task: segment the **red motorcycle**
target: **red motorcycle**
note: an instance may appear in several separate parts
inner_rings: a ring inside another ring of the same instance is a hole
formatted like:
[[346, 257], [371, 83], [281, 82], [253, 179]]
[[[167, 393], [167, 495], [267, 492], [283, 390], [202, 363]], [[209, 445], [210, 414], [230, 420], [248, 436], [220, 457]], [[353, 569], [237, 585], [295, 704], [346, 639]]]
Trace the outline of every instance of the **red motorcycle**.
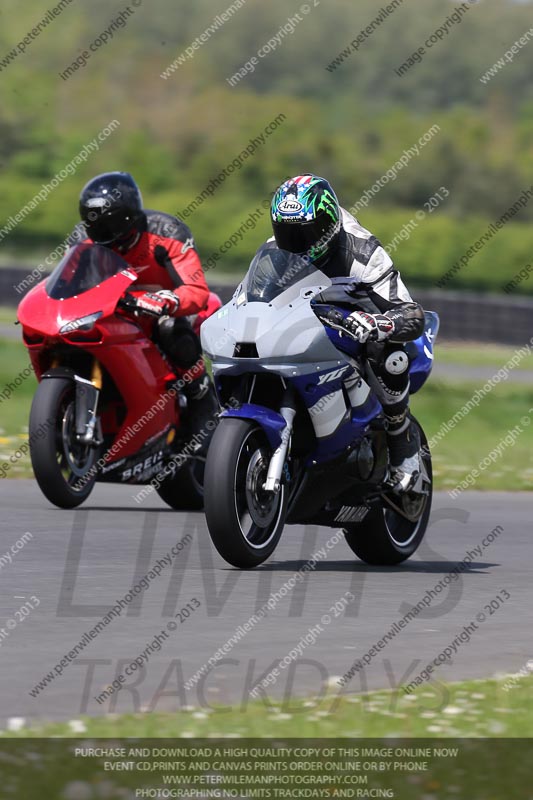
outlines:
[[[186, 400], [182, 391], [188, 375], [178, 378], [165, 357], [149, 336], [155, 320], [137, 307], [136, 298], [141, 294], [140, 287], [131, 288], [139, 277], [121, 257], [108, 248], [86, 243], [71, 248], [50, 276], [32, 289], [19, 305], [18, 318], [23, 327], [23, 338], [39, 383], [31, 408], [29, 427], [30, 454], [36, 479], [47, 500], [62, 508], [75, 508], [89, 496], [96, 481], [135, 484], [151, 483], [161, 498], [174, 509], [200, 509], [203, 505], [203, 475], [207, 442], [192, 436], [186, 420]], [[222, 306], [219, 298], [211, 292], [207, 309], [197, 315], [193, 324], [197, 334], [203, 321]]]

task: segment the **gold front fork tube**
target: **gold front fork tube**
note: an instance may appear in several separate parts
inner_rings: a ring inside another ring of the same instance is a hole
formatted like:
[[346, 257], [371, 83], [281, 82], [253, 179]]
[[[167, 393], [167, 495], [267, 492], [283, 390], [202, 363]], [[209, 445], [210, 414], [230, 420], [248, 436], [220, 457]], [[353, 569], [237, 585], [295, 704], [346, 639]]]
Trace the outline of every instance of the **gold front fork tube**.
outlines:
[[91, 381], [94, 386], [100, 390], [102, 389], [103, 377], [102, 369], [98, 361], [95, 359], [93, 363], [91, 377]]

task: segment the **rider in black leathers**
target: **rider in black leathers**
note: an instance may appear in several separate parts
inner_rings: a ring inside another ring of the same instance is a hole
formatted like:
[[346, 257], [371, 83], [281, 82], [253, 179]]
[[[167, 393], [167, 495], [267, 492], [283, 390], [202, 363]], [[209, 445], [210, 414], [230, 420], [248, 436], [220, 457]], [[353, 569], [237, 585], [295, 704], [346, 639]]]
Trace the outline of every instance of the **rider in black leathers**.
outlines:
[[413, 487], [420, 472], [420, 443], [418, 431], [409, 414], [409, 360], [404, 344], [419, 337], [424, 331], [424, 314], [420, 305], [413, 301], [390, 257], [377, 239], [340, 205], [332, 188], [326, 180], [307, 173], [284, 182], [274, 195], [271, 209], [274, 238], [278, 247], [287, 251], [307, 255], [318, 269], [331, 278], [345, 278], [349, 280], [337, 282], [316, 298], [315, 302], [335, 303], [339, 299], [345, 307], [352, 291], [365, 289], [375, 313], [353, 311], [343, 323], [347, 333], [366, 345], [366, 377], [382, 404], [387, 423], [387, 438], [391, 467], [390, 483], [395, 491], [406, 491]]

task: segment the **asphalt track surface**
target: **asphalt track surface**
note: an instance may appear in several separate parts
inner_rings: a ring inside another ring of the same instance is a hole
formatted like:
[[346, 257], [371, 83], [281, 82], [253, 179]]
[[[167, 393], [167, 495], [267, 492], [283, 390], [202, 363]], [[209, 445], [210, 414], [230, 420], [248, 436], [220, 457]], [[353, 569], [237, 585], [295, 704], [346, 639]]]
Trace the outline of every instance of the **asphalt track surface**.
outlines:
[[[532, 501], [531, 495], [465, 493], [453, 501], [444, 493], [437, 494], [427, 538], [414, 558], [397, 568], [368, 567], [354, 557], [342, 537], [301, 581], [277, 599], [272, 611], [226, 651], [226, 658], [198, 685], [186, 691], [182, 685], [265, 603], [336, 533], [326, 528], [288, 526], [273, 558], [255, 571], [238, 571], [224, 564], [210, 543], [203, 515], [172, 512], [155, 495], [140, 506], [132, 500], [132, 488], [98, 485], [81, 512], [55, 510], [42, 497], [33, 481], [0, 481], [2, 509], [0, 556], [28, 530], [34, 537], [0, 570], [1, 626], [7, 634], [0, 641], [0, 722], [19, 716], [31, 721], [77, 718], [81, 713], [130, 712], [143, 709], [171, 710], [210, 703], [241, 703], [260, 676], [277, 665], [314, 625], [322, 625], [315, 642], [303, 648], [298, 666], [287, 664], [266, 694], [273, 699], [320, 692], [324, 683], [342, 674], [440, 581], [445, 588], [436, 593], [429, 608], [403, 628], [371, 662], [363, 676], [356, 674], [344, 691], [390, 687], [409, 680], [452, 641], [504, 589], [510, 596], [496, 613], [491, 614], [451, 660], [437, 669], [436, 676], [446, 681], [518, 670], [533, 656]], [[192, 537], [173, 562], [116, 618], [35, 698], [28, 693], [141, 577], [188, 533]], [[194, 597], [202, 604], [164, 640], [143, 671], [129, 678], [119, 694], [101, 704], [94, 699]], [[484, 551], [475, 555], [456, 581], [445, 578], [498, 525], [504, 529]], [[328, 622], [321, 618], [348, 591], [355, 597], [346, 613]], [[11, 630], [6, 624], [33, 595], [41, 603]]]

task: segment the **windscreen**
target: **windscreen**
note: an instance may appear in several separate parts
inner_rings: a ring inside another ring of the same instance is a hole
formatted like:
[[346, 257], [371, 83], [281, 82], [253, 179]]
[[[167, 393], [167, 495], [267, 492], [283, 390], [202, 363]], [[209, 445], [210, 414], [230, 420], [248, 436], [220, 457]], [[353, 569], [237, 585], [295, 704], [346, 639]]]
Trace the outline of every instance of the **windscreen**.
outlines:
[[94, 288], [106, 280], [128, 267], [127, 263], [118, 255], [108, 248], [90, 243], [82, 243], [69, 249], [49, 278], [46, 284], [47, 294], [53, 299], [66, 299], [74, 297]]
[[249, 302], [269, 302], [288, 288], [297, 283], [305, 277], [317, 270], [308, 257], [287, 252], [278, 248], [275, 243], [269, 243], [259, 250], [253, 260], [243, 284], [243, 289]]

